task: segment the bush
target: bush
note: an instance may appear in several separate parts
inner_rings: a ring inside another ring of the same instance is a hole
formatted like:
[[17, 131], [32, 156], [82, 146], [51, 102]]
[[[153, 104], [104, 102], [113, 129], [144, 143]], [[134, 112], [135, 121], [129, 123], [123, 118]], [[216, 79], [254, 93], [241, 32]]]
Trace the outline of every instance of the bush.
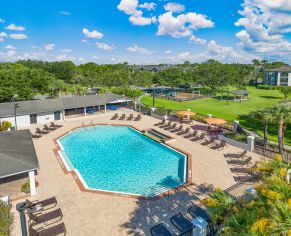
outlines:
[[276, 90], [279, 88], [277, 86], [267, 85], [258, 85], [257, 88], [259, 89], [272, 90]]
[[247, 143], [247, 136], [243, 134], [239, 133], [226, 133], [224, 136], [231, 139], [238, 141], [238, 142]]
[[0, 124], [0, 131], [5, 131], [12, 127], [12, 123], [8, 121], [2, 121]]
[[21, 190], [21, 192], [28, 193], [30, 193], [30, 185], [29, 181], [27, 181], [22, 185]]
[[1, 201], [0, 202], [0, 235], [3, 236], [9, 236], [13, 221], [13, 216], [11, 212], [11, 205], [7, 205], [7, 204]]

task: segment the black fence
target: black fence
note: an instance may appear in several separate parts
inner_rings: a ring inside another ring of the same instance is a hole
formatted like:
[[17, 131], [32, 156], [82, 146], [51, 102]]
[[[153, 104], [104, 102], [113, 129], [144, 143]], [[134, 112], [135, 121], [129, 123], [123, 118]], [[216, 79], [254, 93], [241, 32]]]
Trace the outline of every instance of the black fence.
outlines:
[[[254, 152], [259, 154], [270, 158], [274, 158], [276, 154], [277, 155], [281, 155], [279, 151], [277, 150], [265, 148], [261, 146], [257, 145], [255, 145], [254, 148]], [[284, 150], [282, 154], [282, 158], [284, 162], [288, 163], [291, 162], [291, 152], [287, 150]]]

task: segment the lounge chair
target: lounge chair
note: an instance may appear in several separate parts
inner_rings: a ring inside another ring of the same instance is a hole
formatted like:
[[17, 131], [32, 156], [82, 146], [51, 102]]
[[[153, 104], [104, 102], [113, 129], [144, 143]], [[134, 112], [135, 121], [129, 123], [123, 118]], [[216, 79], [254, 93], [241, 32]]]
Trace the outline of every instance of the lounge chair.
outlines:
[[197, 205], [195, 205], [191, 206], [188, 210], [189, 214], [194, 218], [200, 217], [210, 224], [212, 221], [210, 216], [207, 212], [205, 208], [204, 210], [201, 206]]
[[191, 141], [196, 142], [204, 140], [204, 139], [206, 135], [205, 133], [201, 133], [200, 135], [196, 137], [191, 139]]
[[220, 141], [220, 143], [216, 144], [217, 145], [210, 147], [214, 150], [220, 150], [225, 149], [223, 148], [227, 146], [227, 145], [225, 140], [221, 140], [223, 141]]
[[116, 113], [112, 116], [111, 120], [116, 120], [118, 118], [118, 114]]
[[161, 224], [156, 225], [150, 229], [150, 231], [152, 235], [153, 236], [174, 236], [174, 234], [173, 234], [167, 229], [163, 223], [159, 223]]
[[[182, 131], [183, 127], [183, 125], [181, 125], [176, 129], [174, 129], [170, 132], [175, 133], [181, 131]], [[175, 127], [178, 125], [175, 123], [177, 125]]]
[[188, 233], [192, 232], [194, 226], [193, 225], [189, 220], [180, 213], [170, 218], [172, 224], [182, 233]]
[[225, 157], [234, 158], [242, 158], [246, 156], [247, 154], [247, 150], [244, 151], [240, 153], [230, 153], [224, 154]]
[[166, 120], [164, 118], [163, 120], [153, 125], [156, 126], [160, 126], [165, 124]]
[[125, 120], [130, 121], [134, 119], [134, 118], [133, 114], [130, 114], [128, 118]]
[[178, 123], [173, 123], [173, 124], [163, 129], [168, 130], [172, 130], [176, 128], [177, 124]]
[[256, 168], [256, 164], [255, 164], [252, 166], [247, 168], [243, 167], [240, 167], [230, 168], [231, 172], [236, 173], [240, 173], [253, 174], [253, 170]]
[[57, 205], [57, 201], [56, 197], [50, 197], [52, 198], [45, 199], [41, 201], [35, 200], [37, 201], [31, 201], [27, 199], [26, 200], [26, 208], [31, 208], [36, 206], [39, 205], [44, 209], [47, 209], [45, 210], [55, 207]]
[[236, 182], [252, 182], [253, 178], [253, 176], [249, 175], [246, 175], [242, 176], [235, 176], [233, 177]]
[[125, 113], [124, 115], [123, 113], [119, 119], [120, 120], [124, 120], [126, 117]]
[[36, 131], [35, 134], [31, 134], [32, 136], [32, 138], [40, 138], [44, 135], [38, 134]]
[[170, 122], [166, 123], [165, 124], [160, 126], [160, 128], [165, 129], [167, 127], [171, 126], [173, 122], [169, 121]]
[[181, 131], [176, 134], [181, 135], [185, 135], [189, 133], [190, 132], [190, 128], [188, 126], [186, 129]]
[[34, 228], [30, 227], [30, 235], [37, 236], [54, 236], [59, 235], [61, 234], [66, 235], [66, 229], [64, 223], [60, 223], [60, 224], [55, 225], [49, 228], [44, 229], [43, 227], [36, 229], [32, 229]]
[[[54, 223], [60, 221], [63, 217], [63, 215], [61, 209], [57, 209], [46, 213], [40, 214], [34, 215], [36, 214], [29, 213], [29, 224], [33, 223], [35, 224], [39, 224], [44, 223], [45, 225], [49, 225], [48, 222]], [[52, 221], [54, 222], [51, 222]]]
[[201, 145], [206, 146], [213, 144], [215, 144], [215, 139], [216, 138], [212, 137], [210, 139], [205, 141], [201, 143]]
[[135, 119], [134, 117], [134, 121], [140, 121], [142, 117], [141, 116], [139, 113]]
[[227, 160], [227, 163], [232, 165], [236, 165], [245, 166], [251, 163], [252, 159], [252, 157], [250, 156], [244, 160], [236, 160], [238, 159], [232, 160]]
[[44, 130], [39, 129], [41, 128], [36, 128], [36, 132], [34, 133], [41, 134], [48, 134], [49, 132], [50, 131]]
[[51, 127], [60, 128], [64, 126], [62, 125], [58, 125], [53, 122], [51, 122], [50, 125]]
[[195, 129], [193, 132], [183, 137], [186, 138], [193, 138], [197, 137], [198, 133], [197, 129], [196, 131]]
[[43, 127], [44, 130], [53, 131], [57, 129], [56, 127], [49, 127], [48, 125], [44, 125], [44, 129]]

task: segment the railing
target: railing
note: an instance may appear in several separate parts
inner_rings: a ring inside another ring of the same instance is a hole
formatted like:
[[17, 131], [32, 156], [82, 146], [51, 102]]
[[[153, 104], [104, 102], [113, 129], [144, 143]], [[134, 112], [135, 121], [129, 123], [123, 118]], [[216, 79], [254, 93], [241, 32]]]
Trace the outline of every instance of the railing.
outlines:
[[[261, 146], [255, 145], [254, 148], [254, 152], [255, 152], [259, 154], [270, 158], [274, 158], [274, 156], [278, 154], [280, 155], [280, 152], [276, 150], [268, 149], [265, 148]], [[291, 161], [291, 152], [290, 152], [286, 150], [284, 150], [283, 153], [282, 157], [284, 162], [288, 162], [287, 163]]]

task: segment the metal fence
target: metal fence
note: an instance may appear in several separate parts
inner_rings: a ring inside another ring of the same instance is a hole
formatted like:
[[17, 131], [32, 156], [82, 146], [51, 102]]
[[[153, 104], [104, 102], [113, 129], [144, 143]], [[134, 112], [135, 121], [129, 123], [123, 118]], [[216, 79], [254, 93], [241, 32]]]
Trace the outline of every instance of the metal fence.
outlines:
[[[274, 158], [276, 154], [277, 155], [281, 155], [279, 151], [265, 148], [261, 146], [257, 145], [255, 145], [254, 148], [254, 152], [258, 153], [259, 154], [270, 158]], [[282, 155], [283, 161], [288, 163], [291, 162], [291, 152], [287, 150], [284, 150]]]

